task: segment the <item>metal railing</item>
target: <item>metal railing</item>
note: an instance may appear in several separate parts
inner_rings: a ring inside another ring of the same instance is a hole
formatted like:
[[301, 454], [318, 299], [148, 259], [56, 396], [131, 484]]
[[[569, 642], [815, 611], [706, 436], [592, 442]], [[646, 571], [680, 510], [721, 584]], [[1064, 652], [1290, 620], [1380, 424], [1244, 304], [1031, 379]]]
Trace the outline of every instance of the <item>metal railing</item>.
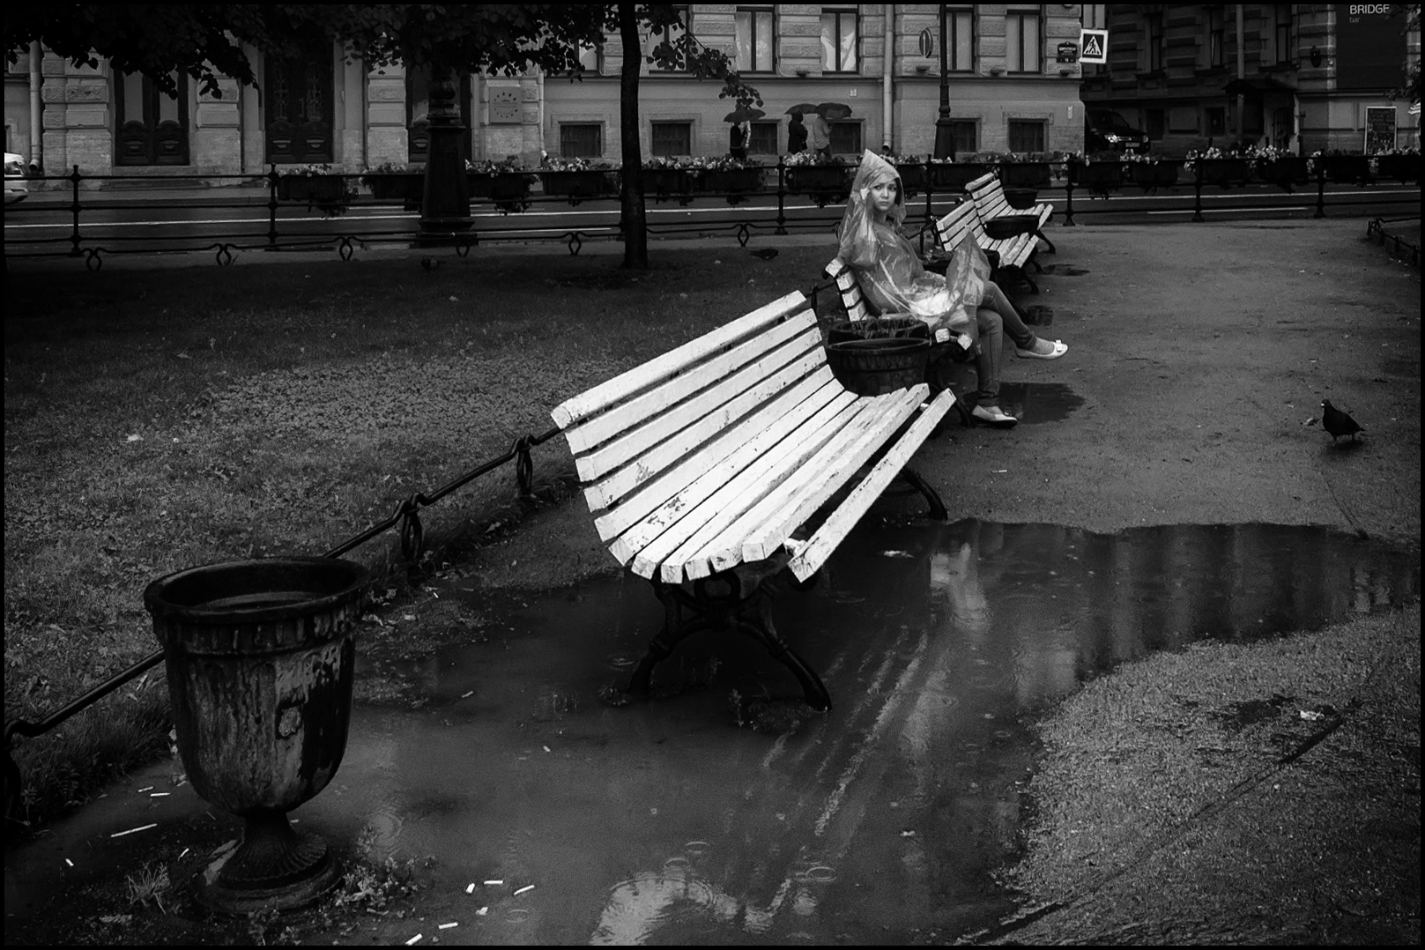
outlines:
[[[608, 206], [617, 199], [618, 171], [603, 172], [609, 185], [599, 193], [564, 194], [551, 187], [557, 176], [583, 173], [536, 171], [514, 173], [545, 180], [545, 188], [514, 201], [488, 197], [472, 198], [471, 209], [483, 219], [445, 231], [422, 229], [415, 217], [381, 216], [393, 208], [414, 209], [418, 197], [377, 198], [359, 192], [356, 183], [374, 181], [371, 174], [331, 174], [341, 187], [341, 198], [300, 197], [312, 179], [280, 174], [274, 167], [264, 175], [123, 176], [82, 174], [76, 165], [69, 175], [34, 179], [37, 183], [63, 182], [71, 200], [62, 206], [44, 190], [6, 209], [6, 255], [18, 259], [49, 257], [83, 258], [91, 271], [100, 268], [106, 255], [209, 251], [219, 265], [232, 264], [234, 251], [333, 248], [346, 261], [360, 248], [383, 243], [418, 244], [429, 242], [453, 248], [462, 256], [486, 241], [560, 241], [575, 255], [586, 241], [623, 237], [622, 211]], [[763, 180], [746, 191], [695, 189], [683, 192], [660, 192], [647, 187], [654, 170], [645, 170], [646, 207], [658, 212], [663, 202], [722, 199], [730, 204], [727, 216], [702, 215], [695, 221], [657, 222], [645, 218], [650, 236], [729, 233], [744, 247], [753, 236], [830, 229], [837, 224], [855, 166], [788, 166], [781, 160], [774, 166], [754, 166]], [[1206, 161], [1164, 183], [1143, 186], [1143, 197], [1156, 203], [1135, 207], [1134, 212], [1192, 211], [1191, 221], [1203, 221], [1205, 188], [1215, 211], [1281, 208], [1275, 182], [1243, 176], [1240, 181], [1215, 183]], [[1071, 227], [1085, 214], [1124, 213], [1124, 207], [1094, 199], [1138, 186], [1126, 172], [1138, 163], [1046, 162], [1038, 200], [1052, 202], [1062, 213], [1062, 226]], [[926, 162], [899, 165], [904, 176], [916, 171], [919, 182], [907, 184], [912, 223], [923, 226], [961, 200], [966, 172], [999, 168]], [[1374, 174], [1357, 182], [1353, 197], [1326, 189], [1330, 178], [1323, 164], [1307, 179], [1282, 184], [1315, 186], [1313, 217], [1366, 204], [1419, 206], [1419, 182], [1396, 191], [1372, 188], [1385, 182]], [[165, 221], [162, 234], [116, 233], [121, 222], [105, 222], [102, 217], [120, 209], [162, 209], [178, 216], [197, 211], [249, 210], [260, 206], [266, 213], [246, 221]], [[93, 185], [142, 182], [207, 188], [217, 181], [248, 185], [266, 191], [236, 199], [231, 195], [199, 199], [114, 199], [111, 192]], [[522, 223], [524, 211], [600, 201], [609, 223], [577, 227]], [[67, 234], [15, 239], [8, 230], [59, 210], [68, 212]], [[289, 215], [304, 208], [330, 214], [330, 223]], [[1193, 206], [1184, 207], [1178, 188], [1192, 188]], [[829, 173], [832, 180], [809, 186], [805, 179]], [[359, 221], [342, 218], [350, 211], [370, 212]], [[1088, 170], [1112, 173], [1094, 183]], [[775, 212], [755, 201], [776, 199]], [[1246, 184], [1263, 185], [1272, 190], [1242, 188]]]

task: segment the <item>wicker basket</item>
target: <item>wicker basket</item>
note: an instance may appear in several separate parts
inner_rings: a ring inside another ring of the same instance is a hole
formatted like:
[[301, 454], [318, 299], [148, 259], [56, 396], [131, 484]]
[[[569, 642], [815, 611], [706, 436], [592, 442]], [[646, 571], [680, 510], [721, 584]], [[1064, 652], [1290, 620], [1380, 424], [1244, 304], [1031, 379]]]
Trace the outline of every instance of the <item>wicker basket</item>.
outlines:
[[924, 381], [930, 349], [929, 339], [905, 336], [843, 340], [826, 345], [827, 361], [837, 379], [849, 390], [863, 396], [879, 395], [910, 387]]

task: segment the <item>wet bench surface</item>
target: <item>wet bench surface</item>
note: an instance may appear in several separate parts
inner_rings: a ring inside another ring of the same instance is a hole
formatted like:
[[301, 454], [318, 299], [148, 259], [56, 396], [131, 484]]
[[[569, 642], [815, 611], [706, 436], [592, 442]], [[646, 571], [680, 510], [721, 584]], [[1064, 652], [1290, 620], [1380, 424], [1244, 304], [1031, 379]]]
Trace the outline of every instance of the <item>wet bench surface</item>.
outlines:
[[[925, 383], [879, 396], [860, 396], [844, 388], [828, 367], [818, 320], [806, 296], [796, 291], [562, 403], [551, 414], [566, 436], [597, 532], [620, 564], [650, 581], [669, 614], [630, 688], [646, 692], [651, 668], [685, 635], [709, 627], [738, 627], [757, 636], [800, 677], [813, 705], [829, 705], [824, 688], [776, 636], [762, 602], [769, 581], [786, 570], [798, 584], [811, 578], [955, 403], [949, 390], [932, 397]], [[681, 610], [692, 610], [696, 620], [683, 624]]]

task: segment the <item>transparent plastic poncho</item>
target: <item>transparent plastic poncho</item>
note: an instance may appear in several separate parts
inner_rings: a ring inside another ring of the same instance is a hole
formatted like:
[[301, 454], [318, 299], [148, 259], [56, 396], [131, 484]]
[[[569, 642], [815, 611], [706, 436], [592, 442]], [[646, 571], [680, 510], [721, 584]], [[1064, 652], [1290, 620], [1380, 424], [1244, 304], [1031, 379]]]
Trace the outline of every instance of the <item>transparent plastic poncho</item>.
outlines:
[[[927, 323], [933, 332], [943, 326], [958, 334], [974, 324], [974, 313], [983, 297], [990, 270], [988, 259], [973, 241], [962, 241], [954, 250], [944, 276], [925, 270], [915, 250], [899, 231], [906, 214], [903, 186], [895, 167], [868, 150], [864, 154], [854, 182], [839, 232], [841, 260], [853, 269], [868, 299], [884, 315], [911, 315]], [[895, 200], [884, 219], [877, 222], [870, 196], [871, 187], [892, 180], [896, 185]]]

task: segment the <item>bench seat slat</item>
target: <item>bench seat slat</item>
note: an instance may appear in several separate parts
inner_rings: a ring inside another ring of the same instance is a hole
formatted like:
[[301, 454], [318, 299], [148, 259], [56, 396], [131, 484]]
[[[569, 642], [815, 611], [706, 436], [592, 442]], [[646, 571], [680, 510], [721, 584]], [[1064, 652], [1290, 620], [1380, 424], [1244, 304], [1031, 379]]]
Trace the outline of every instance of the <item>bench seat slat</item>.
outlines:
[[723, 379], [734, 371], [754, 361], [798, 335], [816, 327], [815, 314], [809, 310], [791, 317], [758, 336], [715, 356], [643, 394], [566, 430], [565, 435], [572, 453], [577, 456], [650, 418], [660, 415], [691, 394]]
[[[874, 398], [855, 417], [843, 426], [790, 476], [705, 544], [682, 557], [675, 556], [664, 563], [664, 578], [679, 570], [691, 580], [734, 566], [742, 560], [743, 544], [750, 535], [791, 506], [802, 509], [808, 504], [814, 509], [839, 487], [855, 475], [866, 455], [887, 438], [885, 429], [893, 419], [896, 426], [922, 400], [927, 389], [921, 385]], [[803, 510], [803, 518], [811, 513]]]
[[[844, 390], [837, 383], [820, 387], [731, 452], [672, 494], [641, 518], [629, 523], [627, 529], [613, 540], [610, 550], [623, 565], [679, 522], [688, 519], [681, 530], [691, 531], [695, 522], [700, 524], [702, 516], [697, 510], [701, 504], [752, 465], [769, 457], [776, 447], [803, 424], [824, 411], [830, 416], [854, 400], [854, 395]], [[675, 486], [686, 480], [684, 476], [669, 483]]]
[[645, 416], [640, 423], [599, 448], [576, 456], [576, 467], [581, 481], [594, 481], [646, 453], [685, 428], [717, 414], [747, 392], [761, 386], [765, 391], [765, 380], [779, 377], [785, 366], [808, 361], [824, 361], [820, 333], [813, 323], [796, 336], [773, 349], [768, 349], [730, 375], [723, 376], [705, 390], [689, 398], [682, 384], [685, 377], [678, 377], [648, 394], [648, 409], [660, 401], [657, 397], [669, 390], [668, 396], [678, 400], [664, 411]]
[[[887, 409], [882, 417], [875, 420], [839, 455], [825, 467], [808, 466], [810, 477], [791, 497], [774, 511], [766, 512], [761, 526], [742, 541], [735, 560], [756, 561], [768, 557], [778, 549], [799, 525], [809, 518], [837, 491], [851, 480], [857, 472], [888, 439], [916, 410], [928, 396], [928, 386], [920, 384], [906, 391], [905, 398]], [[728, 560], [728, 554], [713, 556], [713, 566], [718, 569]]]
[[804, 581], [816, 572], [904, 466], [954, 404], [954, 394], [948, 389], [940, 392], [890, 450], [825, 521], [791, 560], [789, 566], [797, 580]]
[[556, 425], [562, 429], [681, 371], [690, 365], [779, 321], [789, 314], [808, 305], [807, 297], [796, 291], [682, 345], [562, 403], [551, 412]]
[[632, 568], [635, 573], [650, 578], [660, 571], [666, 582], [675, 583], [682, 580], [681, 571], [668, 566], [675, 560], [680, 564], [685, 557], [723, 530], [800, 466], [852, 419], [868, 409], [869, 401], [848, 393], [829, 402], [763, 455], [726, 482], [681, 518], [679, 522], [643, 548], [634, 558]]
[[[619, 499], [619, 503], [596, 517], [595, 525], [601, 539], [607, 542], [625, 532], [656, 509], [673, 499], [692, 481], [746, 449], [749, 442], [762, 439], [765, 432], [776, 431], [808, 406], [823, 403], [845, 390], [834, 378], [828, 366], [823, 368], [782, 393], [740, 423], [698, 449], [632, 494]], [[628, 559], [615, 552], [622, 564]], [[591, 510], [599, 510], [591, 498]]]
[[722, 406], [633, 459], [600, 481], [586, 487], [586, 497], [594, 510], [608, 507], [615, 501], [676, 463], [689, 453], [715, 437], [772, 396], [825, 365], [825, 353], [818, 349], [808, 352]]

